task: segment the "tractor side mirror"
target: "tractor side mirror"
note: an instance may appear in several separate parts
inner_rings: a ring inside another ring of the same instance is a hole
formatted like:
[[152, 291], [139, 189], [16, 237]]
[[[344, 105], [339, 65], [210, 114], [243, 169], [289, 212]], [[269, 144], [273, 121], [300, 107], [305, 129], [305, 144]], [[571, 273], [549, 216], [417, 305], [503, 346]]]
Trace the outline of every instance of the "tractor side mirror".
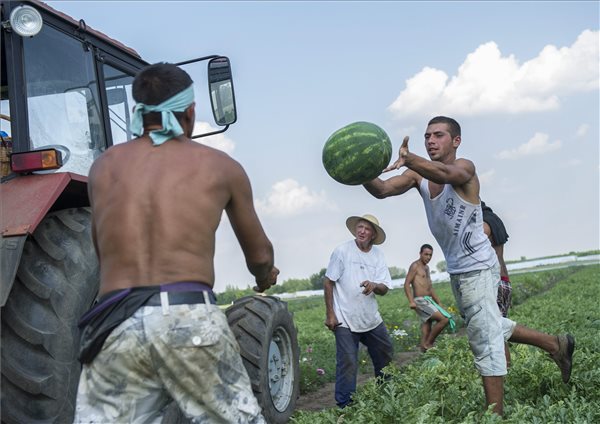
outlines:
[[214, 119], [219, 126], [227, 126], [236, 122], [237, 118], [232, 76], [229, 58], [220, 56], [212, 59], [208, 63], [208, 79], [210, 96]]

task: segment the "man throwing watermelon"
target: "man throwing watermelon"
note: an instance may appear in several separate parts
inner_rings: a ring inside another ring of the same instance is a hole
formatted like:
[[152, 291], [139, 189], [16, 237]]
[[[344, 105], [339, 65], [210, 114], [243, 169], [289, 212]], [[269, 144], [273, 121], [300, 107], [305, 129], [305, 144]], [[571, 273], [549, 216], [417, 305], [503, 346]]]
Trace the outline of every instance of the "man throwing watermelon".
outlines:
[[456, 159], [456, 152], [462, 141], [460, 125], [452, 118], [438, 116], [429, 121], [425, 134], [425, 145], [430, 161], [410, 152], [408, 146], [409, 137], [405, 137], [399, 151], [399, 158], [382, 172], [408, 167], [402, 174], [385, 180], [377, 178], [363, 185], [368, 192], [380, 199], [405, 193], [412, 188], [416, 188], [422, 197], [430, 229], [444, 253], [454, 295], [460, 311], [467, 325], [467, 336], [475, 361], [475, 366], [482, 377], [487, 406], [494, 403], [494, 411], [499, 415], [503, 415], [503, 377], [508, 373], [504, 349], [504, 340], [532, 345], [547, 351], [560, 368], [563, 380], [566, 384], [570, 378], [575, 340], [570, 334], [555, 336], [530, 329], [502, 316], [496, 303], [497, 289], [500, 276], [497, 256], [483, 230], [482, 210], [479, 197], [480, 185], [473, 162], [462, 158]]

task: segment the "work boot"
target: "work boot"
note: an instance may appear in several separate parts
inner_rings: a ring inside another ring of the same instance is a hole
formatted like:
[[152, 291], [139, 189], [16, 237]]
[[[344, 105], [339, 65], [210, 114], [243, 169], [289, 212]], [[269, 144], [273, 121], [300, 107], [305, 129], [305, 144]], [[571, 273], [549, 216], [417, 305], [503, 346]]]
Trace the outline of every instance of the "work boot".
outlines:
[[562, 379], [564, 383], [568, 383], [571, 374], [572, 364], [572, 358], [575, 346], [575, 341], [573, 336], [569, 334], [559, 335], [557, 336], [559, 348], [557, 352], [550, 355], [551, 357], [561, 370]]

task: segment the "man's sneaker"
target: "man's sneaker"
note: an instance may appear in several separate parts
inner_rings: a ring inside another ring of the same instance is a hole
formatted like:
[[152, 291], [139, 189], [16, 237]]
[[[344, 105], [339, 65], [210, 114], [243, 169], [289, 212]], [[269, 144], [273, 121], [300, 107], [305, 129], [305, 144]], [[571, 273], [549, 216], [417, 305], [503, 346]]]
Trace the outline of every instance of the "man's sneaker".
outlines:
[[557, 336], [559, 347], [558, 351], [555, 353], [550, 355], [551, 357], [561, 370], [562, 379], [564, 383], [568, 383], [571, 374], [572, 364], [572, 358], [575, 346], [575, 341], [573, 336], [569, 334], [559, 335]]

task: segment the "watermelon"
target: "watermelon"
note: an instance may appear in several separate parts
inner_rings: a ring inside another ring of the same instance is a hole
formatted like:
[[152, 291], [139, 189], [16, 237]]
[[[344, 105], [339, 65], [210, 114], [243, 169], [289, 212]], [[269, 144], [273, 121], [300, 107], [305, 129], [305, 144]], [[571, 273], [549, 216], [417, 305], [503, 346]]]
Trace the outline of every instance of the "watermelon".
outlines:
[[390, 162], [392, 151], [392, 144], [386, 132], [375, 124], [367, 122], [355, 122], [335, 131], [326, 142], [323, 149], [322, 159], [325, 170], [335, 181], [348, 185], [358, 185], [363, 184], [379, 176], [381, 172]]

